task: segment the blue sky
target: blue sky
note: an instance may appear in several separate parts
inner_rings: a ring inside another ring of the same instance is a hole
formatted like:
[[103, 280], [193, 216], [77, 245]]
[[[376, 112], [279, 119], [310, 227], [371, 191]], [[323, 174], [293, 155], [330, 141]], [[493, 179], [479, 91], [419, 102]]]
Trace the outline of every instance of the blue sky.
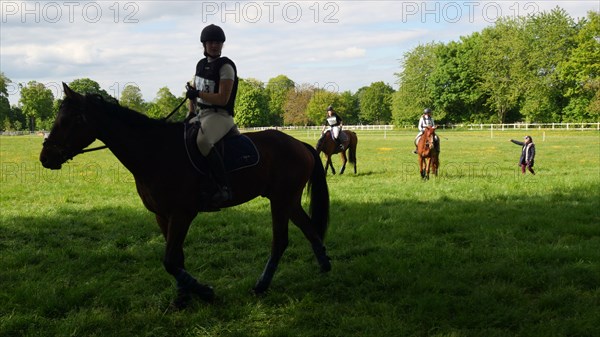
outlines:
[[204, 26], [213, 23], [223, 27], [227, 36], [223, 54], [236, 62], [240, 78], [256, 78], [266, 83], [270, 78], [283, 74], [300, 84], [307, 84], [338, 91], [354, 91], [377, 81], [383, 81], [397, 89], [395, 73], [401, 71], [399, 61], [404, 53], [420, 44], [452, 41], [491, 25], [498, 17], [534, 14], [560, 6], [574, 18], [585, 17], [589, 10], [600, 11], [600, 0], [562, 1], [303, 1], [222, 1], [20, 1], [1, 0], [0, 5], [0, 70], [15, 83], [8, 87], [10, 103], [16, 104], [19, 98], [17, 85], [34, 80], [46, 84], [58, 98], [62, 96], [60, 83], [86, 77], [96, 81], [111, 94], [118, 97], [123, 87], [129, 83], [139, 86], [146, 101], [153, 100], [159, 88], [166, 86], [175, 94], [183, 92], [185, 82], [192, 78], [196, 63], [203, 55], [198, 35]]

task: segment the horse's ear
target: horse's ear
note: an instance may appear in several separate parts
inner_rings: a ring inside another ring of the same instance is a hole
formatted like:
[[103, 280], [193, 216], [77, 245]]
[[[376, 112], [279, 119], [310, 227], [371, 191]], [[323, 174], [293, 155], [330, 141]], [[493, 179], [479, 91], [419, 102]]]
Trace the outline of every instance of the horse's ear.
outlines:
[[63, 82], [63, 89], [66, 97], [74, 99], [82, 97], [81, 96], [81, 95], [72, 90], [67, 84]]

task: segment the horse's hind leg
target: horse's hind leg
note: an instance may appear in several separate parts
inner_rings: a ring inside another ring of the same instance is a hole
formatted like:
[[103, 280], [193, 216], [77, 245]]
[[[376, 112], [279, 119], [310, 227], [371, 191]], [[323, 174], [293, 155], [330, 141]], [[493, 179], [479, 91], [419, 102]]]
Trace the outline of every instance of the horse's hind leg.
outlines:
[[330, 258], [326, 254], [326, 250], [320, 237], [310, 218], [299, 204], [293, 211], [291, 215], [291, 220], [303, 233], [310, 243], [316, 258], [320, 266], [322, 272], [327, 272], [331, 270]]
[[288, 244], [288, 229], [289, 215], [282, 208], [283, 204], [279, 200], [275, 201], [275, 198], [271, 199], [272, 225], [273, 234], [271, 250], [271, 254], [261, 275], [253, 289], [256, 294], [264, 293], [268, 288], [271, 282], [280, 260]]
[[347, 162], [345, 151], [341, 153], [342, 165], [342, 166], [339, 173], [341, 176], [344, 173], [346, 164]]

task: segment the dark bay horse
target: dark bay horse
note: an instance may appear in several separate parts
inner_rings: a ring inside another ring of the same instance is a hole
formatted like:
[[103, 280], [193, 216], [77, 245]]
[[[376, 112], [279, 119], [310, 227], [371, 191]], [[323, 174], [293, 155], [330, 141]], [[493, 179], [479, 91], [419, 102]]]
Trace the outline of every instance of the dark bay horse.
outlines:
[[433, 174], [437, 176], [439, 165], [439, 154], [435, 146], [435, 127], [427, 127], [419, 139], [417, 145], [417, 149], [420, 173], [422, 178], [425, 180], [429, 179], [430, 170], [433, 170]]
[[[341, 131], [346, 135], [346, 140], [342, 143], [345, 149], [341, 150], [331, 136], [330, 131], [326, 131], [324, 135], [319, 140], [317, 144], [316, 149], [319, 154], [323, 152], [326, 156], [325, 172], [327, 172], [328, 167], [331, 167], [332, 172], [335, 176], [336, 172], [332, 164], [331, 156], [339, 152], [342, 160], [342, 166], [339, 173], [344, 174], [346, 164], [349, 158], [350, 163], [353, 164], [355, 175], [357, 173], [356, 162], [357, 136], [355, 132], [347, 130]], [[349, 150], [349, 157], [346, 156], [346, 150]]]
[[[185, 270], [183, 245], [191, 222], [202, 209], [201, 193], [206, 187], [206, 177], [201, 177], [189, 162], [183, 139], [184, 123], [171, 123], [150, 118], [134, 111], [106, 101], [96, 95], [83, 96], [73, 91], [63, 82], [65, 96], [49, 136], [44, 143], [39, 159], [45, 168], [58, 169], [97, 139], [101, 140], [134, 176], [138, 193], [147, 209], [154, 213], [159, 226], [166, 241], [166, 248], [163, 262], [165, 269], [177, 280], [177, 296], [171, 305], [176, 309], [185, 308], [194, 296], [206, 301], [212, 301], [216, 295], [210, 286], [201, 284]], [[260, 196], [270, 199], [273, 238], [270, 257], [254, 288], [255, 293], [264, 293], [269, 286], [282, 256], [288, 244], [288, 220], [298, 226], [310, 243], [322, 272], [328, 271], [332, 268], [323, 243], [328, 224], [329, 210], [329, 196], [325, 172], [319, 155], [311, 146], [279, 131], [270, 130], [246, 134], [255, 144], [261, 158], [257, 165], [231, 172], [229, 176], [233, 199], [219, 206], [229, 207], [241, 204]], [[301, 198], [306, 185], [310, 195], [310, 215], [301, 207]]]

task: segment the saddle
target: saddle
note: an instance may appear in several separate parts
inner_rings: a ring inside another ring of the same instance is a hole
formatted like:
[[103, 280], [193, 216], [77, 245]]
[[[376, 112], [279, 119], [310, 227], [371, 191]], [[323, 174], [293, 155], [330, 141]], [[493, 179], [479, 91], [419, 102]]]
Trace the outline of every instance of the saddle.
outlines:
[[[250, 138], [244, 135], [240, 134], [235, 126], [215, 145], [215, 149], [220, 152], [227, 173], [250, 167], [258, 164], [260, 157], [257, 148]], [[200, 123], [184, 123], [184, 143], [191, 165], [202, 175], [208, 176], [210, 171], [206, 158], [202, 155], [197, 146], [196, 140], [197, 134], [200, 128]]]
[[[341, 131], [338, 137], [341, 143], [344, 144], [349, 141], [349, 138], [346, 133], [347, 132]], [[345, 146], [346, 148], [346, 145]]]

